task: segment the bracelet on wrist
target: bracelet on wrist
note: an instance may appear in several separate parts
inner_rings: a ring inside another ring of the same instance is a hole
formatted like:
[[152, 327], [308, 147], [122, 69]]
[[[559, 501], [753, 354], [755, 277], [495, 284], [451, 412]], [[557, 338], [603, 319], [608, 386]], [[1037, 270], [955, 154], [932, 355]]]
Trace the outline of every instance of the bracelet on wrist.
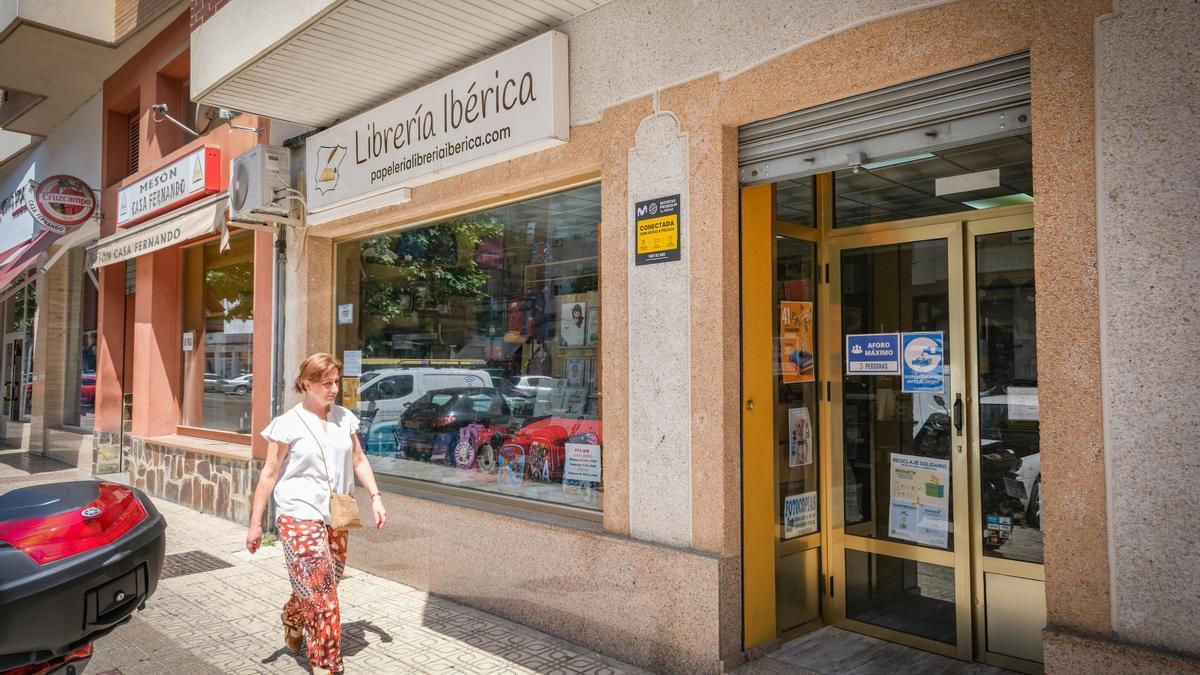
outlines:
[[382, 493], [378, 491], [377, 492], [371, 493], [370, 496], [372, 498], [381, 498]]

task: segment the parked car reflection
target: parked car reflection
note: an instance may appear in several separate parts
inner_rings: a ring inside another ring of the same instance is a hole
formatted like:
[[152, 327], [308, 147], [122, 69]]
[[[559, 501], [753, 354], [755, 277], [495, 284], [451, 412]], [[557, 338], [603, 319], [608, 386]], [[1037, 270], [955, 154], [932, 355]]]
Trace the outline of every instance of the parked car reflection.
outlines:
[[231, 379], [222, 380], [221, 385], [221, 391], [228, 394], [245, 395], [251, 391], [252, 387], [252, 374], [247, 373]]
[[395, 430], [397, 453], [406, 458], [448, 465], [453, 463], [452, 452], [460, 441], [460, 431], [470, 425], [506, 428], [512, 424], [511, 409], [498, 389], [491, 388], [453, 388], [432, 391], [415, 400], [401, 416], [399, 428]]

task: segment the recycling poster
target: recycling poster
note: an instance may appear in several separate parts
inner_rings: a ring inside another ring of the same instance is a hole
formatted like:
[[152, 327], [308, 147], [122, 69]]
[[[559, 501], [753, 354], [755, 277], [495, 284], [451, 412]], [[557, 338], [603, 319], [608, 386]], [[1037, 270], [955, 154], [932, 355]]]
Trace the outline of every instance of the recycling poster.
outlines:
[[948, 547], [950, 497], [950, 460], [891, 453], [890, 458], [890, 494], [889, 537], [944, 549]]

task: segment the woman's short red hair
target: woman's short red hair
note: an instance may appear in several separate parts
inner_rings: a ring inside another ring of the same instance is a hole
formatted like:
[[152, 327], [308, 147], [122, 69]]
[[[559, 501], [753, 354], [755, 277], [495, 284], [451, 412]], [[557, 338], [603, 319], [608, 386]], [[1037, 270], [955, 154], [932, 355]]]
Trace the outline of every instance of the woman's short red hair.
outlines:
[[303, 385], [304, 382], [319, 382], [332, 371], [336, 371], [339, 377], [342, 369], [342, 363], [329, 353], [314, 353], [305, 359], [299, 366], [299, 373], [294, 382], [294, 390], [298, 393], [304, 393], [305, 389]]

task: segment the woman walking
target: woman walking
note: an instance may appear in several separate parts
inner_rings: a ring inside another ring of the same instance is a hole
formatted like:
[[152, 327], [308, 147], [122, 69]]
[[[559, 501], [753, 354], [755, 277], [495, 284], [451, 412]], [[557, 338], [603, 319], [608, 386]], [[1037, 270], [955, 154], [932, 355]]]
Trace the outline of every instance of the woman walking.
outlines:
[[304, 395], [304, 401], [274, 419], [261, 434], [269, 441], [267, 454], [254, 495], [250, 525], [246, 541], [247, 549], [253, 554], [262, 542], [262, 520], [272, 492], [277, 505], [277, 531], [283, 548], [293, 591], [282, 612], [286, 645], [298, 653], [303, 639], [310, 664], [316, 673], [342, 673], [341, 624], [337, 587], [343, 573], [347, 551], [347, 529], [334, 529], [332, 494], [349, 495], [355, 476], [371, 495], [373, 518], [377, 528], [383, 528], [387, 518], [373, 472], [357, 438], [358, 419], [352, 412], [333, 403], [338, 393], [342, 364], [329, 354], [315, 353], [303, 361], [293, 389]]

